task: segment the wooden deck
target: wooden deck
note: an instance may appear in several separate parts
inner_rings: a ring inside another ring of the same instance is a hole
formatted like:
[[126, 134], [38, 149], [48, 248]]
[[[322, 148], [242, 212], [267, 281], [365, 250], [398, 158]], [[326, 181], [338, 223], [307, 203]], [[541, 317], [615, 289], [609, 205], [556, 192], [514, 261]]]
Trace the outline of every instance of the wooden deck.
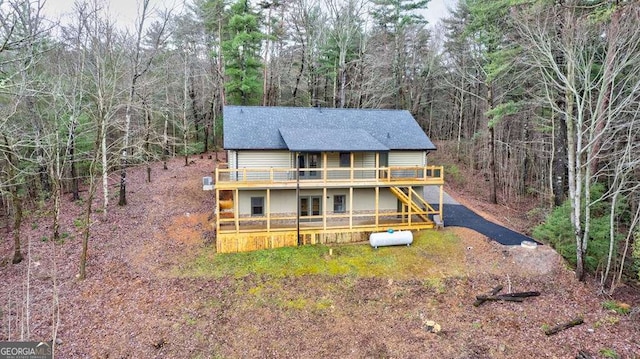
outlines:
[[397, 166], [393, 167], [363, 168], [358, 167], [344, 168], [316, 168], [312, 169], [278, 168], [251, 168], [233, 169], [215, 168], [215, 187], [220, 190], [245, 189], [264, 189], [268, 188], [275, 189], [315, 188], [337, 188], [352, 187], [357, 188], [383, 186], [415, 186], [438, 185], [444, 184], [443, 166]]

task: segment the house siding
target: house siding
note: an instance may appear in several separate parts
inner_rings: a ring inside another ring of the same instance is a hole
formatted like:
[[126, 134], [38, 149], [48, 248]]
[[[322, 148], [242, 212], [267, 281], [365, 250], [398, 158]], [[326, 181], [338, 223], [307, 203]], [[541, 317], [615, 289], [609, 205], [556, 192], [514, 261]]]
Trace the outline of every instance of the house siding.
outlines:
[[[294, 167], [291, 152], [285, 151], [238, 151], [237, 165], [236, 169], [241, 169], [245, 168], [249, 169], [254, 168], [266, 169], [273, 168], [290, 168]], [[274, 180], [285, 180], [289, 179], [290, 173], [284, 172], [276, 172], [274, 175]], [[268, 173], [247, 173], [247, 180], [257, 179], [261, 179], [260, 177], [268, 176]]]
[[426, 155], [425, 151], [391, 151], [389, 154], [389, 166], [426, 166]]
[[292, 159], [291, 152], [285, 151], [238, 151], [238, 164], [237, 168], [292, 168]]

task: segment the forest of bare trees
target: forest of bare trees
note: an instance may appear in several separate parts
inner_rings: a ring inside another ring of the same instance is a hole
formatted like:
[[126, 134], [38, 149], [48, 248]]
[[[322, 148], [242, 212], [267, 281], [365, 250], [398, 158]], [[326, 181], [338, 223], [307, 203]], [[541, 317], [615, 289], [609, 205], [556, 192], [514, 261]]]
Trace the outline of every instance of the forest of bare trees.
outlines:
[[[613, 288], [630, 273], [639, 273], [632, 242], [640, 230], [640, 32], [640, 6], [636, 1], [552, 0], [460, 0], [442, 24], [428, 24], [423, 16], [428, 0], [265, 0], [260, 2], [213, 0], [194, 0], [181, 10], [159, 8], [145, 0], [139, 4], [137, 23], [120, 28], [99, 0], [79, 0], [63, 20], [57, 22], [43, 15], [44, 0], [9, 0], [0, 2], [0, 222], [14, 243], [13, 263], [19, 263], [25, 255], [21, 231], [25, 209], [43, 200], [52, 203], [52, 238], [59, 236], [57, 222], [61, 199], [84, 200], [84, 254], [91, 234], [91, 221], [108, 219], [112, 205], [127, 205], [127, 168], [178, 156], [186, 157], [221, 148], [222, 105], [228, 104], [408, 109], [431, 138], [443, 142], [444, 150], [451, 151], [460, 164], [472, 168], [492, 185], [486, 199], [494, 203], [526, 199], [549, 213], [562, 208], [569, 233], [550, 233], [554, 228], [540, 228], [543, 239], [566, 237], [553, 245], [569, 248], [579, 279], [589, 270], [601, 277], [603, 290]], [[86, 276], [83, 256], [79, 276]], [[146, 179], [153, 182], [153, 174], [148, 166]], [[112, 193], [118, 193], [118, 203], [111, 203]]]

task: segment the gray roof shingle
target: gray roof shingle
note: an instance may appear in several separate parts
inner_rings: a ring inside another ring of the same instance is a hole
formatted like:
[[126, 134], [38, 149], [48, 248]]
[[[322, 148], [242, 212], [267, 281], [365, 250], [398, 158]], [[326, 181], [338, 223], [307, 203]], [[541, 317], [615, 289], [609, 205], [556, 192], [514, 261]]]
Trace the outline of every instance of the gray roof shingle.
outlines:
[[[436, 150], [435, 146], [422, 130], [408, 111], [400, 110], [354, 109], [344, 109], [301, 107], [264, 107], [242, 106], [225, 106], [223, 112], [224, 147], [228, 150], [282, 149], [296, 151], [307, 151], [302, 148], [320, 147], [320, 143], [327, 142], [326, 148], [336, 148], [330, 151], [349, 151], [418, 150]], [[305, 145], [304, 140], [313, 142]], [[295, 138], [296, 134], [300, 136], [299, 140]], [[372, 146], [365, 150], [364, 146]], [[321, 151], [329, 149], [317, 149]], [[295, 148], [290, 148], [288, 144]]]
[[281, 128], [279, 131], [289, 150], [299, 152], [320, 152], [324, 151], [341, 152], [383, 151], [389, 151], [388, 147], [382, 144], [362, 129], [355, 128], [347, 130], [339, 129], [316, 129], [310, 130], [307, 128]]

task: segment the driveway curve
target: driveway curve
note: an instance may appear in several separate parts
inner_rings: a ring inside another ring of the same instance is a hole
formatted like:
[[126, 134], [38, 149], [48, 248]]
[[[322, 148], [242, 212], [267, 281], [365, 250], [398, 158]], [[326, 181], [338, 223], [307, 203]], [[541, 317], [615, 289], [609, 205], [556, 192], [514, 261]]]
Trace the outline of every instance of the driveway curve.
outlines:
[[[490, 221], [484, 218], [465, 206], [458, 202], [446, 193], [444, 193], [443, 202], [443, 216], [445, 228], [451, 226], [468, 228], [480, 233], [501, 244], [510, 246], [519, 245], [524, 241], [531, 241], [540, 245], [540, 243], [529, 237], [520, 233]], [[438, 188], [433, 187], [425, 187], [424, 196], [426, 201], [436, 208], [438, 207]]]

